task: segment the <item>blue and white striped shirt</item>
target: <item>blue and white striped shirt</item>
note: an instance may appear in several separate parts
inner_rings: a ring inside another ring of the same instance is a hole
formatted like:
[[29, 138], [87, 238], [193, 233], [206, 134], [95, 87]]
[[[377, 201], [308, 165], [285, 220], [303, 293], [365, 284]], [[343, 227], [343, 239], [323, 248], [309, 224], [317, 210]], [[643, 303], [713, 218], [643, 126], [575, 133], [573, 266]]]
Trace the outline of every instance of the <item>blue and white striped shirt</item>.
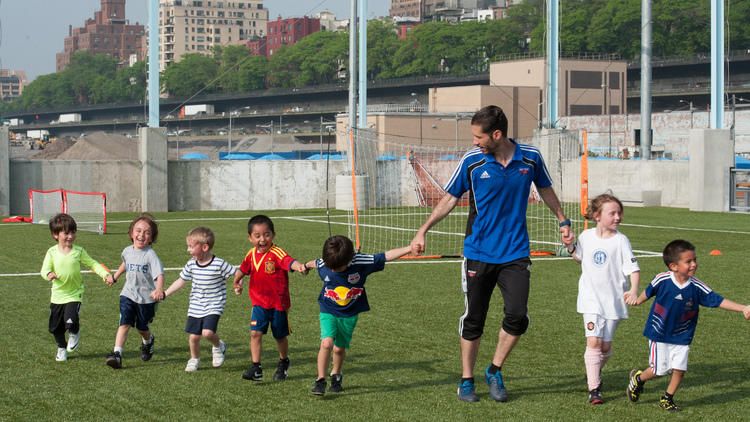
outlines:
[[212, 260], [207, 264], [202, 266], [198, 264], [195, 258], [191, 258], [181, 272], [179, 277], [184, 281], [192, 283], [188, 313], [188, 317], [202, 318], [208, 315], [222, 315], [226, 301], [226, 279], [230, 277], [235, 273], [235, 269], [232, 265], [220, 258], [214, 256]]

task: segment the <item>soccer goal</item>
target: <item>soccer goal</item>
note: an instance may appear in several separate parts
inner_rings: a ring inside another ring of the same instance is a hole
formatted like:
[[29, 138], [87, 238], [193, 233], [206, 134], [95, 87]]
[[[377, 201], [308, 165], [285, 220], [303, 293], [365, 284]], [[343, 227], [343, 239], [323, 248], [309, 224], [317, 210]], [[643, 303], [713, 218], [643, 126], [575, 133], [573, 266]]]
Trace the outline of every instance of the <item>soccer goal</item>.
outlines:
[[63, 191], [65, 212], [72, 216], [76, 221], [79, 230], [92, 231], [97, 232], [101, 234], [106, 233], [106, 193], [66, 191]]
[[47, 224], [52, 217], [59, 213], [64, 212], [63, 199], [63, 189], [58, 189], [46, 191], [40, 190], [30, 189], [28, 193], [29, 199], [29, 205], [32, 222], [34, 224]]
[[46, 191], [29, 189], [29, 203], [32, 223], [41, 224], [48, 224], [50, 219], [58, 213], [67, 213], [75, 219], [79, 230], [97, 232], [101, 234], [106, 233], [106, 194], [102, 193], [69, 191], [62, 189]]
[[[354, 159], [354, 173], [357, 181], [349, 183], [356, 187], [355, 207], [348, 212], [349, 237], [356, 240], [358, 249], [368, 252], [382, 251], [409, 244], [417, 230], [422, 225], [444, 193], [444, 188], [467, 149], [452, 147], [414, 144], [379, 139], [371, 129], [357, 129]], [[553, 186], [563, 205], [566, 214], [573, 223], [572, 229], [578, 234], [582, 227], [580, 196], [581, 175], [579, 133], [563, 131], [516, 141], [539, 146], [554, 182]], [[452, 212], [427, 233], [425, 257], [461, 257], [469, 207], [468, 194], [464, 194]], [[560, 246], [559, 226], [556, 218], [540, 199], [536, 189], [532, 185], [527, 210], [527, 223], [533, 254], [555, 254]]]

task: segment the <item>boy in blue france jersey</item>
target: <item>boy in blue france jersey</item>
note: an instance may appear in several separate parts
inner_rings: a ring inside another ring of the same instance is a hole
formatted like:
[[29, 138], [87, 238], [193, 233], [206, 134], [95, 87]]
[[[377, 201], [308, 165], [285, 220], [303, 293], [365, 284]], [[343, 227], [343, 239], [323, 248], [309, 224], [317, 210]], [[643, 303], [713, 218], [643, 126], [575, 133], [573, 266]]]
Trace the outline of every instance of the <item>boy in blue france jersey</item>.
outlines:
[[684, 240], [674, 240], [667, 245], [663, 252], [663, 260], [670, 271], [658, 274], [636, 300], [639, 305], [651, 297], [655, 298], [649, 314], [643, 334], [649, 339], [649, 367], [643, 370], [631, 370], [627, 395], [630, 401], [637, 402], [646, 381], [665, 375], [671, 371], [672, 375], [665, 394], [660, 398], [659, 406], [669, 411], [681, 411], [675, 404], [673, 398], [686, 372], [689, 348], [693, 338], [698, 319], [699, 305], [724, 309], [743, 313], [746, 319], [750, 319], [750, 306], [742, 305], [726, 299], [714, 292], [705, 284], [694, 277], [697, 267], [697, 263], [694, 245]]
[[333, 366], [331, 374], [331, 385], [329, 392], [342, 392], [342, 366], [360, 313], [370, 309], [365, 288], [365, 281], [371, 273], [384, 270], [385, 262], [399, 258], [410, 252], [410, 246], [404, 247], [373, 255], [356, 253], [351, 240], [345, 236], [335, 235], [326, 240], [323, 247], [322, 258], [305, 263], [305, 267], [311, 269], [316, 268], [323, 283], [323, 287], [318, 298], [320, 310], [321, 343], [317, 363], [317, 377], [312, 390], [313, 395], [324, 395], [326, 387], [326, 374], [333, 350]]

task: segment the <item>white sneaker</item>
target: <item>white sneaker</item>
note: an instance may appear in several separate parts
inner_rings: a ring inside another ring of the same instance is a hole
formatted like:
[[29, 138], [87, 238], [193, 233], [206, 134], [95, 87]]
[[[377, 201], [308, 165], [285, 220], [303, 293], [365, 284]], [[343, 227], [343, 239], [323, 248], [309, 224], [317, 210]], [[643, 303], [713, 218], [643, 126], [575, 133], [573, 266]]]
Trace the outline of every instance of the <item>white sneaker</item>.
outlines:
[[220, 340], [220, 344], [219, 347], [212, 347], [213, 361], [213, 367], [220, 367], [224, 362], [225, 358], [226, 346], [224, 342]]
[[200, 359], [194, 358], [189, 359], [189, 360], [185, 369], [186, 372], [194, 372], [198, 370], [199, 366]]
[[80, 341], [80, 329], [77, 334], [69, 333], [69, 336], [67, 344], [67, 351], [70, 352], [74, 351], [78, 348]]
[[67, 352], [66, 348], [62, 347], [58, 347], [56, 358], [56, 361], [67, 361]]

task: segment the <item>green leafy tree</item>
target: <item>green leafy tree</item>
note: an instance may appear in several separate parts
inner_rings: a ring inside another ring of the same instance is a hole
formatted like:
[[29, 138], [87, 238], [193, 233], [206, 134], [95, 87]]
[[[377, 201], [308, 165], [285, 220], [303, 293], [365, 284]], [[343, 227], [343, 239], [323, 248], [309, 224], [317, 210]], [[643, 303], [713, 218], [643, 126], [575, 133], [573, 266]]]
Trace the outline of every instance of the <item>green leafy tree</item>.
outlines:
[[336, 32], [320, 31], [305, 37], [293, 45], [280, 47], [271, 57], [269, 61], [268, 82], [271, 87], [293, 87], [334, 83], [338, 69], [338, 65], [346, 59], [348, 46], [348, 32]]
[[367, 57], [368, 79], [390, 78], [394, 77], [394, 52], [398, 50], [403, 43], [398, 37], [396, 25], [389, 19], [369, 20], [367, 27]]
[[162, 81], [163, 87], [171, 96], [184, 97], [193, 95], [199, 91], [203, 94], [217, 93], [219, 89], [216, 79], [219, 73], [219, 64], [214, 58], [195, 53], [183, 55], [181, 61], [172, 64], [165, 69], [162, 73]]
[[218, 62], [220, 66], [219, 72], [221, 76], [219, 83], [223, 93], [237, 93], [261, 89], [265, 88], [265, 82], [267, 70], [267, 59], [263, 56], [253, 56], [245, 46], [235, 45], [237, 46], [217, 47], [214, 51], [214, 57]]

